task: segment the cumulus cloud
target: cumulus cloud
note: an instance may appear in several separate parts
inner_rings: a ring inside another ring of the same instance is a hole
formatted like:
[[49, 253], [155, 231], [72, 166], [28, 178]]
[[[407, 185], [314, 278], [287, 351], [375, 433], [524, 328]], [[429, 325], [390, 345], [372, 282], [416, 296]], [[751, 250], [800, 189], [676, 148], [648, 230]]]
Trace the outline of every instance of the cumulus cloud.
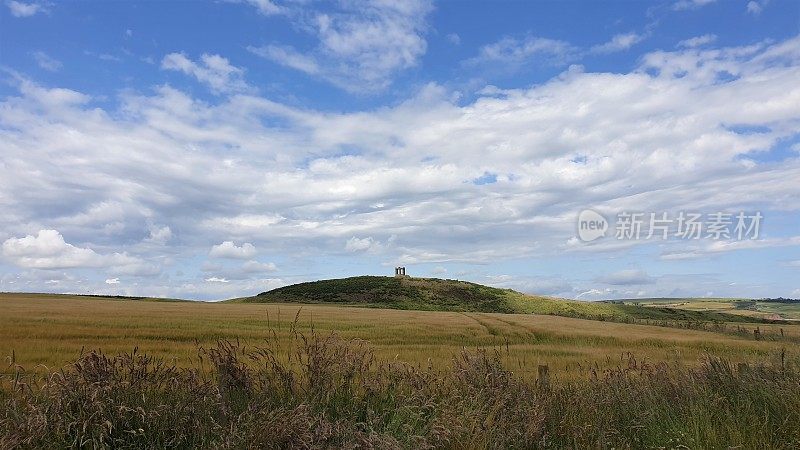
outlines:
[[15, 17], [30, 17], [41, 12], [46, 12], [46, 8], [42, 3], [34, 2], [27, 3], [22, 1], [12, 0], [7, 0], [6, 4], [11, 14]]
[[255, 246], [249, 243], [245, 243], [241, 246], [237, 246], [231, 241], [225, 241], [220, 244], [213, 246], [208, 256], [219, 258], [247, 259], [253, 257], [257, 252]]
[[378, 91], [387, 87], [396, 73], [414, 66], [428, 48], [424, 35], [427, 27], [426, 20], [432, 6], [428, 0], [416, 0], [400, 2], [372, 2], [364, 0], [339, 2], [337, 9], [324, 12], [298, 12], [302, 29], [316, 38], [317, 45], [310, 49], [301, 50], [288, 46], [276, 44], [248, 47], [251, 52], [276, 63], [328, 81], [350, 92], [361, 92]]
[[244, 71], [230, 64], [228, 60], [220, 55], [206, 54], [201, 55], [200, 62], [191, 61], [184, 53], [170, 53], [163, 58], [161, 64], [162, 69], [182, 72], [193, 77], [210, 88], [212, 92], [219, 94], [226, 93], [245, 92], [251, 89], [244, 80]]
[[93, 249], [77, 247], [65, 242], [63, 237], [57, 230], [40, 230], [36, 236], [30, 235], [20, 238], [9, 238], [2, 245], [2, 254], [15, 265], [26, 268], [45, 269], [57, 269], [114, 266], [124, 267], [139, 264], [138, 260], [127, 255], [118, 253], [104, 255], [96, 253]]
[[151, 224], [149, 227], [149, 236], [145, 241], [158, 244], [164, 244], [172, 238], [172, 232], [169, 226], [165, 226], [161, 227]]
[[768, 4], [769, 0], [752, 0], [747, 3], [746, 8], [747, 13], [757, 16], [763, 11], [764, 7]]
[[375, 245], [374, 241], [371, 237], [363, 238], [352, 237], [346, 241], [345, 250], [351, 252], [355, 252], [368, 250]]

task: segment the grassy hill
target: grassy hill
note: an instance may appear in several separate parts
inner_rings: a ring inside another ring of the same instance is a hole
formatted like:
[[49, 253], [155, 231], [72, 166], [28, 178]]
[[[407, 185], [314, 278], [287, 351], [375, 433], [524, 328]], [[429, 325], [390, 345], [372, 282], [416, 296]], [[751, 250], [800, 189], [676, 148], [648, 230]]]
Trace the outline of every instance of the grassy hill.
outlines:
[[763, 319], [712, 311], [685, 310], [671, 307], [644, 306], [622, 303], [586, 302], [523, 294], [513, 290], [495, 288], [469, 282], [447, 279], [403, 277], [360, 276], [348, 278], [325, 280], [295, 284], [264, 292], [252, 297], [231, 300], [232, 302], [253, 303], [286, 303], [331, 304], [411, 310], [542, 314], [600, 320], [626, 321], [633, 320], [675, 321], [759, 322]]
[[511, 313], [516, 312], [507, 299], [515, 292], [462, 281], [425, 278], [366, 276], [348, 278], [325, 280], [295, 284], [264, 292], [253, 297], [233, 300], [241, 302], [265, 302], [326, 303], [413, 310], [495, 312]]

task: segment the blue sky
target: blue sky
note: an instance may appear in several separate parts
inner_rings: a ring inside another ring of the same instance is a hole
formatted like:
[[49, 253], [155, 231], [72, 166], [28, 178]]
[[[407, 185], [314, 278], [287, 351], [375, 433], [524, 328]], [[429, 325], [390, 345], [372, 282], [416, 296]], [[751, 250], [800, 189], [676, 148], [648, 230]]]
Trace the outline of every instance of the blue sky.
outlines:
[[[464, 279], [528, 292], [585, 299], [662, 296], [800, 296], [800, 3], [793, 1], [676, 0], [647, 2], [340, 2], [251, 0], [206, 2], [67, 2], [6, 0], [0, 16], [0, 291], [79, 292], [180, 297], [212, 300], [250, 294], [294, 282], [360, 274], [392, 274], [394, 265], [405, 265], [409, 274]], [[682, 211], [763, 214], [759, 235], [744, 239], [676, 238], [621, 240], [614, 236], [614, 217], [625, 211], [677, 215]], [[586, 243], [577, 236], [579, 213], [590, 208], [609, 219], [609, 234]]]

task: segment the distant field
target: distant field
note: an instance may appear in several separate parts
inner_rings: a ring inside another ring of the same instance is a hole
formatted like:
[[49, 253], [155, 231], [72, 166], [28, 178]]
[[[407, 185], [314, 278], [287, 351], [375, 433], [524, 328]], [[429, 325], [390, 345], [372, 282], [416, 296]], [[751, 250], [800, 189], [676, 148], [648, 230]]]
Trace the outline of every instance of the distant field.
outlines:
[[733, 314], [762, 319], [800, 320], [800, 302], [787, 303], [783, 302], [774, 302], [740, 298], [648, 298], [644, 299], [631, 299], [619, 300], [625, 305], [661, 308], [673, 308], [692, 311]]
[[[112, 354], [129, 351], [134, 348], [187, 365], [197, 356], [197, 344], [207, 346], [219, 339], [238, 339], [249, 345], [263, 344], [274, 331], [281, 340], [289, 338], [289, 327], [297, 316], [299, 331], [335, 332], [342, 337], [366, 340], [374, 344], [377, 358], [444, 367], [461, 348], [492, 347], [502, 350], [504, 361], [517, 371], [534, 370], [538, 364], [548, 364], [557, 376], [578, 377], [589, 364], [596, 364], [600, 368], [617, 366], [631, 354], [641, 361], [663, 361], [694, 364], [707, 353], [737, 361], [776, 359], [783, 347], [791, 359], [800, 355], [800, 325], [733, 324], [728, 328], [747, 330], [742, 336], [725, 333], [598, 321], [543, 315], [454, 312], [414, 311], [318, 305], [229, 303], [167, 302], [29, 294], [0, 294], [0, 355], [15, 358], [16, 362], [30, 369], [39, 363], [52, 369], [73, 361], [82, 350], [99, 349]], [[776, 336], [780, 327], [784, 329], [785, 339], [755, 341], [748, 332], [757, 327]]]

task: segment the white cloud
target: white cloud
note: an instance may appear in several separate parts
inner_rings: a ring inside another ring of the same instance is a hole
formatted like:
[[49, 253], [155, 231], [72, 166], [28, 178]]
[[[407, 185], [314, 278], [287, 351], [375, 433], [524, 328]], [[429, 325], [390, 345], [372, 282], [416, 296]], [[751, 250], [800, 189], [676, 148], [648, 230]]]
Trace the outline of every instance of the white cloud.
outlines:
[[216, 277], [205, 278], [206, 283], [207, 282], [216, 283], [229, 283], [230, 281], [224, 278]]
[[713, 34], [706, 34], [704, 35], [698, 36], [681, 41], [678, 43], [678, 47], [692, 48], [706, 45], [715, 42], [717, 38], [717, 36]]
[[371, 237], [361, 238], [352, 237], [346, 241], [345, 250], [349, 252], [356, 252], [369, 250], [371, 248], [376, 244]]
[[460, 36], [456, 33], [450, 33], [445, 36], [446, 40], [450, 43], [454, 45], [459, 45], [461, 44], [461, 40]]
[[661, 255], [661, 259], [666, 260], [677, 260], [696, 259], [733, 251], [755, 249], [779, 247], [787, 247], [800, 245], [800, 236], [793, 237], [761, 239], [731, 240], [715, 240], [699, 244], [692, 245], [674, 250], [664, 251]]
[[149, 242], [163, 245], [172, 238], [172, 232], [169, 226], [165, 226], [161, 227], [151, 224], [149, 227], [149, 236], [145, 241]]
[[579, 299], [598, 299], [609, 298], [612, 291], [611, 289], [600, 290], [600, 289], [593, 288], [588, 290], [581, 292], [574, 298]]
[[714, 3], [717, 0], [680, 0], [672, 4], [672, 9], [676, 11], [689, 10], [693, 10], [698, 9], [704, 6]]
[[120, 282], [119, 278], [111, 278], [105, 280], [105, 283], [111, 285], [115, 285], [120, 284]]
[[252, 90], [243, 79], [244, 71], [230, 64], [227, 59], [218, 55], [206, 54], [201, 55], [200, 62], [196, 63], [182, 53], [171, 53], [162, 58], [161, 69], [179, 71], [194, 77], [200, 82], [208, 86], [212, 92], [219, 94], [226, 93], [246, 92]]
[[250, 5], [256, 8], [260, 14], [267, 16], [282, 14], [288, 13], [288, 8], [281, 6], [270, 0], [224, 0], [231, 3], [245, 3]]
[[36, 236], [30, 235], [20, 238], [9, 238], [2, 245], [2, 255], [16, 265], [24, 268], [49, 269], [79, 268], [113, 266], [121, 267], [133, 266], [141, 262], [125, 254], [116, 253], [105, 255], [99, 254], [91, 249], [78, 247], [66, 243], [62, 235], [56, 230], [40, 230]]
[[229, 281], [238, 282], [251, 279], [255, 276], [278, 271], [277, 265], [272, 262], [262, 262], [255, 260], [249, 260], [239, 265], [235, 265], [225, 264], [218, 262], [205, 261], [202, 266], [202, 271], [217, 278], [224, 279]]
[[257, 252], [255, 246], [250, 243], [245, 243], [241, 246], [237, 246], [231, 241], [225, 241], [220, 244], [213, 246], [209, 254], [212, 257], [222, 258], [245, 259], [252, 258]]
[[612, 37], [612, 39], [606, 43], [594, 46], [590, 49], [594, 53], [611, 53], [626, 50], [630, 48], [641, 41], [647, 36], [633, 32], [630, 33], [618, 34]]
[[747, 13], [757, 16], [762, 12], [769, 2], [769, 0], [752, 0], [747, 3], [746, 8]]
[[242, 270], [246, 273], [256, 273], [273, 272], [277, 270], [277, 266], [271, 262], [263, 263], [255, 260], [251, 260], [246, 262], [242, 266]]
[[427, 49], [427, 44], [423, 36], [427, 28], [426, 19], [432, 8], [429, 0], [413, 0], [401, 2], [373, 2], [365, 0], [339, 2], [338, 8], [331, 11], [319, 12], [303, 10], [297, 14], [302, 18], [300, 28], [316, 37], [318, 43], [314, 48], [303, 51], [284, 45], [272, 44], [260, 47], [250, 46], [249, 50], [255, 54], [285, 66], [328, 81], [348, 91], [359, 93], [382, 90], [388, 86], [396, 73], [414, 66]]
[[46, 9], [42, 3], [34, 2], [28, 3], [15, 0], [7, 0], [6, 4], [9, 9], [11, 14], [15, 17], [30, 17], [40, 12], [46, 12]]
[[[478, 264], [515, 258], [547, 258], [580, 247], [587, 258], [626, 254], [638, 245], [563, 246], [575, 233], [575, 216], [588, 203], [602, 211], [618, 211], [647, 205], [655, 210], [780, 210], [793, 214], [800, 209], [797, 191], [800, 163], [795, 157], [774, 165], [742, 160], [742, 156], [766, 150], [796, 134], [800, 88], [796, 83], [800, 57], [800, 37], [784, 41], [729, 48], [696, 48], [649, 52], [629, 74], [568, 71], [542, 83], [518, 89], [486, 91], [471, 100], [455, 100], [451, 91], [434, 83], [392, 106], [352, 112], [317, 111], [283, 104], [252, 93], [204, 101], [165, 85], [144, 93], [124, 91], [117, 109], [74, 90], [45, 87], [19, 78], [16, 92], [0, 100], [0, 228], [2, 240], [15, 239], [33, 230], [58, 230], [81, 246], [67, 247], [45, 264], [34, 264], [35, 256], [19, 267], [58, 266], [53, 260], [88, 260], [128, 253], [139, 265], [121, 265], [95, 281], [104, 289], [106, 277], [124, 277], [123, 290], [182, 296], [229, 295], [289, 281], [246, 276], [238, 265], [230, 271], [201, 272], [190, 255], [206, 254], [210, 242], [248, 243], [273, 254], [312, 259], [321, 253], [342, 254], [353, 237], [351, 249], [382, 245], [369, 255], [389, 265], [397, 261], [426, 261], [446, 266], [452, 261]], [[162, 247], [141, 242], [150, 223], [181, 233]], [[171, 278], [150, 277], [136, 287], [122, 270], [156, 273], [163, 264]], [[765, 133], [741, 134], [731, 130], [732, 124], [766, 128]], [[202, 281], [212, 275], [230, 280], [224, 287]], [[492, 183], [478, 185], [473, 182], [488, 173], [495, 175]], [[256, 258], [236, 252], [242, 263]], [[24, 256], [4, 256], [13, 263]]]
[[45, 53], [41, 51], [37, 51], [32, 53], [33, 57], [37, 63], [42, 69], [53, 72], [56, 72], [62, 68], [62, 63], [58, 60], [51, 57]]
[[478, 56], [466, 61], [471, 65], [496, 64], [506, 64], [516, 66], [528, 64], [549, 65], [556, 65], [565, 63], [576, 58], [578, 49], [564, 41], [532, 36], [527, 36], [523, 38], [505, 37], [496, 42], [481, 47]]
[[576, 60], [589, 53], [603, 54], [626, 50], [645, 39], [647, 35], [632, 32], [614, 35], [611, 40], [603, 44], [596, 45], [587, 50], [581, 49], [565, 41], [527, 35], [525, 38], [505, 37], [496, 42], [481, 47], [477, 56], [464, 61], [467, 65], [489, 67], [498, 65], [515, 70], [527, 65], [563, 65]]
[[248, 46], [248, 50], [253, 53], [264, 58], [269, 59], [283, 65], [306, 73], [310, 75], [315, 75], [320, 74], [321, 70], [315, 58], [298, 52], [291, 47], [285, 47], [274, 45], [268, 45], [261, 47]]

